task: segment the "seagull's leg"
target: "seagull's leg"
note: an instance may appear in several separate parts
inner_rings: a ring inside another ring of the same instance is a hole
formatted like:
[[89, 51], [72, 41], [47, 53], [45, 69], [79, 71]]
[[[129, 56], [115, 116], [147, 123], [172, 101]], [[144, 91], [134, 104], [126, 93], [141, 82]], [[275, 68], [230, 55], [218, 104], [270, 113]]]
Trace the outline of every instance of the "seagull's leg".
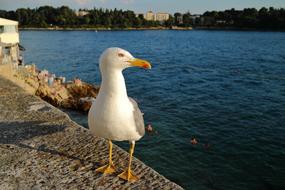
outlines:
[[115, 172], [115, 168], [112, 160], [112, 142], [113, 141], [109, 140], [109, 162], [108, 164], [98, 168], [94, 171], [99, 172], [106, 174], [111, 174]]
[[132, 156], [133, 156], [135, 145], [135, 141], [132, 141], [130, 144], [130, 149], [129, 153], [130, 155], [128, 167], [124, 172], [118, 175], [118, 177], [128, 181], [133, 182], [137, 181], [139, 179], [138, 177], [134, 175], [133, 171], [131, 169]]

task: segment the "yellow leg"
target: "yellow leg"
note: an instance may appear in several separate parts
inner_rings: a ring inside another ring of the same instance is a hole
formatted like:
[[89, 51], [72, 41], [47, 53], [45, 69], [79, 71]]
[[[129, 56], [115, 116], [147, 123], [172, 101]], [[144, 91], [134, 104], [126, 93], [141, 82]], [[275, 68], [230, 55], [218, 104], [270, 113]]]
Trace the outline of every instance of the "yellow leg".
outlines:
[[135, 141], [131, 142], [129, 154], [130, 154], [129, 162], [128, 167], [124, 172], [118, 175], [119, 178], [126, 180], [130, 182], [134, 182], [138, 180], [139, 179], [138, 177], [134, 175], [133, 171], [131, 169], [132, 156], [134, 151], [135, 146], [135, 142], [133, 142]]
[[109, 162], [108, 164], [98, 168], [94, 171], [99, 172], [100, 172], [104, 174], [111, 174], [115, 172], [115, 168], [112, 160], [112, 142], [113, 141], [109, 140]]

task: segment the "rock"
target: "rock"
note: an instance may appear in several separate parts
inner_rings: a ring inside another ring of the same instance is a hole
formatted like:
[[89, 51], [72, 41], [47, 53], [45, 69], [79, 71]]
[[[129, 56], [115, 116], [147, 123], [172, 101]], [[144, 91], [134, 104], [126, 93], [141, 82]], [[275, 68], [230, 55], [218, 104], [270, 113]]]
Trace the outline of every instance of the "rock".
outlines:
[[153, 132], [153, 128], [152, 128], [151, 124], [147, 124], [146, 129], [147, 132]]
[[[36, 71], [35, 65], [27, 65], [24, 67], [19, 67], [19, 69], [10, 71], [8, 67], [0, 67], [1, 72], [0, 74], [8, 78], [16, 83], [31, 94], [34, 94], [40, 97], [40, 98], [57, 107], [61, 107], [70, 109], [79, 110], [87, 112], [90, 108], [93, 102], [87, 99], [96, 98], [99, 90], [99, 87], [83, 82], [77, 78], [72, 82], [68, 83], [62, 83], [62, 81], [65, 81], [64, 77], [55, 78], [55, 74], [50, 73], [46, 70], [40, 71]], [[4, 75], [7, 69], [9, 72], [9, 76]], [[4, 95], [5, 92], [0, 91], [0, 95]], [[47, 80], [51, 78], [54, 80]]]
[[191, 140], [191, 144], [194, 145], [195, 145], [199, 142], [195, 139], [197, 138], [192, 138]]
[[81, 106], [81, 110], [85, 111], [85, 112], [89, 111], [90, 107], [91, 109], [92, 103], [93, 102], [83, 102]]
[[96, 98], [97, 95], [99, 91], [99, 87], [94, 86], [90, 84], [84, 82], [83, 81], [81, 85], [77, 85], [73, 83], [70, 83], [66, 85], [66, 87], [68, 91], [72, 97], [79, 100], [81, 98], [88, 97], [92, 97]]
[[97, 96], [99, 89], [99, 87], [96, 87], [87, 83], [81, 82], [80, 84], [70, 83], [64, 85], [56, 84], [58, 85], [49, 86], [45, 83], [41, 83], [38, 88], [36, 92], [36, 95], [40, 97], [44, 100], [48, 102], [57, 107], [61, 107], [71, 109], [79, 110], [87, 112], [90, 108], [92, 104], [92, 100]]

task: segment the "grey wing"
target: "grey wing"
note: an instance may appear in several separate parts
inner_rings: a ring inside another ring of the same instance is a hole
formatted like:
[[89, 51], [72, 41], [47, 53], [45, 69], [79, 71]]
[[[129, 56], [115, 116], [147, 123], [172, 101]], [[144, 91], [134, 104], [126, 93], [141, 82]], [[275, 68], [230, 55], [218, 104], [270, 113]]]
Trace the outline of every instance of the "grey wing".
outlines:
[[134, 108], [134, 111], [133, 112], [137, 132], [142, 136], [145, 134], [145, 127], [143, 118], [143, 114], [140, 110], [136, 101], [133, 99], [129, 97], [129, 99], [132, 104]]

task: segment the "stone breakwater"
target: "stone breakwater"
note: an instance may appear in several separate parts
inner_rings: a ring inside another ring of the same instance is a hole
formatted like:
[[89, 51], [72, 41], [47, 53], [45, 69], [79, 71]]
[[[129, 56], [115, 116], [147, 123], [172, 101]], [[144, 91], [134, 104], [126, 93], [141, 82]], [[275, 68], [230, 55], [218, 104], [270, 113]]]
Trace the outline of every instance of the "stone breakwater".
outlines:
[[114, 175], [103, 175], [94, 171], [97, 167], [107, 162], [108, 152], [107, 142], [103, 139], [93, 137], [88, 130], [80, 126], [74, 122], [63, 112], [37, 97], [28, 93], [18, 86], [6, 79], [0, 77], [0, 189], [107, 189], [182, 189], [181, 187], [170, 181], [137, 159], [135, 158], [133, 162], [133, 168], [135, 172], [141, 179], [134, 183], [128, 183], [119, 179], [116, 175], [120, 173], [128, 164], [128, 153], [117, 146], [114, 145], [113, 150], [114, 162], [118, 172]]
[[50, 73], [46, 70], [41, 71], [37, 69], [35, 65], [30, 65], [20, 66], [16, 69], [11, 64], [0, 65], [0, 75], [13, 81], [18, 85], [19, 85], [31, 94], [34, 94], [39, 97], [48, 102], [54, 106], [64, 108], [88, 112], [92, 104], [92, 100], [98, 95], [99, 87], [81, 81], [80, 79], [76, 78], [72, 81], [65, 82], [65, 77], [55, 77], [55, 74]]

